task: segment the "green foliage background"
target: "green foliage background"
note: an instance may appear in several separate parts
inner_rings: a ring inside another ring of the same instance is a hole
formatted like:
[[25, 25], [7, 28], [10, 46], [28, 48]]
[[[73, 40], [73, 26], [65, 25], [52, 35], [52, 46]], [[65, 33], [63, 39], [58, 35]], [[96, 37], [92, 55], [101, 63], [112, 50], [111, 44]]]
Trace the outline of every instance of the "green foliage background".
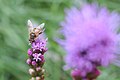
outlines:
[[[47, 24], [45, 25], [46, 29], [45, 33], [48, 38], [49, 38], [48, 45], [49, 50], [48, 51], [45, 56], [46, 56], [46, 62], [44, 66], [46, 70], [46, 72], [45, 76], [46, 76], [45, 80], [72, 80], [69, 74], [69, 71], [64, 71], [62, 67], [63, 67], [64, 64], [63, 59], [64, 54], [65, 56], [65, 52], [53, 39], [59, 35], [57, 33], [60, 27], [59, 24], [60, 21], [64, 20], [64, 10], [65, 8], [69, 8], [74, 5], [75, 6], [79, 6], [83, 4], [84, 2], [88, 2], [90, 3], [94, 1], [99, 3], [101, 5], [108, 7], [111, 11], [114, 10], [120, 12], [120, 0], [0, 0], [0, 80], [29, 80], [30, 77], [28, 73], [29, 66], [25, 63], [27, 58], [27, 50], [30, 46], [28, 44], [28, 32], [26, 23], [28, 19], [30, 19], [34, 22], [38, 24], [44, 22]], [[101, 76], [96, 80], [120, 80], [120, 68], [112, 65], [109, 68], [105, 69], [106, 68], [101, 68], [102, 72], [101, 71]]]

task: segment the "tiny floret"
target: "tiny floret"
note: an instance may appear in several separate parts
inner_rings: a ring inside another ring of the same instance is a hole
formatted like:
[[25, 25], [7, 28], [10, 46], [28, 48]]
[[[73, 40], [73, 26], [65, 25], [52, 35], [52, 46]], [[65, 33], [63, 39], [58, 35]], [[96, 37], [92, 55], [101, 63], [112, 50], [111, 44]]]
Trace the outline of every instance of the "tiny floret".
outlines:
[[33, 54], [34, 59], [33, 57], [33, 59], [37, 62], [38, 60], [41, 61], [41, 57], [40, 59], [41, 54], [39, 53], [40, 54], [37, 53]]

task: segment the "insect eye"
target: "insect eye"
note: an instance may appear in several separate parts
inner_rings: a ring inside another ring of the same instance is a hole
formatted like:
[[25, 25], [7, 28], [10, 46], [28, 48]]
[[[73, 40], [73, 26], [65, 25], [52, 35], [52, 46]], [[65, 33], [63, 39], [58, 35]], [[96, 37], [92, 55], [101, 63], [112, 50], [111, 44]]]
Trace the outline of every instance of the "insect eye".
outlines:
[[35, 37], [35, 34], [33, 33], [30, 34], [32, 35], [30, 36]]

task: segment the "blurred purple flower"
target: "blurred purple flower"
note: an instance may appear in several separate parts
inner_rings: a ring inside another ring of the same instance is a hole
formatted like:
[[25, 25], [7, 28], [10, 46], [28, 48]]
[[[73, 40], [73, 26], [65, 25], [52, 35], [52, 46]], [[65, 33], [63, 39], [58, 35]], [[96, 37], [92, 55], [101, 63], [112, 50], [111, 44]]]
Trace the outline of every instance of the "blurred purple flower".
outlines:
[[65, 40], [60, 40], [60, 44], [62, 44], [66, 50], [67, 52], [67, 56], [66, 54], [65, 60], [67, 68], [71, 68], [78, 69], [80, 70], [82, 75], [86, 75], [86, 73], [90, 72], [98, 66], [108, 66], [109, 64], [110, 63], [115, 60], [116, 56], [116, 51], [118, 40], [117, 30], [120, 22], [120, 18], [118, 14], [114, 12], [110, 13], [107, 9], [102, 7], [102, 8], [97, 5], [94, 4], [90, 5], [86, 4], [88, 5], [85, 5], [79, 9], [78, 9], [74, 7], [69, 10], [66, 10], [66, 12], [65, 21], [61, 23], [62, 27], [62, 32], [65, 37]]

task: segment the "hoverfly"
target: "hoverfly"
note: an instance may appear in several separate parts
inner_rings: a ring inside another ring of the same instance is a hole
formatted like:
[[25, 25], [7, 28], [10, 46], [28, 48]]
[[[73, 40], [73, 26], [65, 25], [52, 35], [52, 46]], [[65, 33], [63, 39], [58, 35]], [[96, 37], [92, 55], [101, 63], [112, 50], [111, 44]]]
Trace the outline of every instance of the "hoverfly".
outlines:
[[29, 34], [29, 42], [31, 43], [35, 41], [38, 37], [39, 35], [43, 33], [45, 29], [43, 29], [43, 28], [45, 24], [43, 23], [36, 27], [35, 28], [30, 20], [28, 20], [28, 24], [27, 22], [28, 26]]

